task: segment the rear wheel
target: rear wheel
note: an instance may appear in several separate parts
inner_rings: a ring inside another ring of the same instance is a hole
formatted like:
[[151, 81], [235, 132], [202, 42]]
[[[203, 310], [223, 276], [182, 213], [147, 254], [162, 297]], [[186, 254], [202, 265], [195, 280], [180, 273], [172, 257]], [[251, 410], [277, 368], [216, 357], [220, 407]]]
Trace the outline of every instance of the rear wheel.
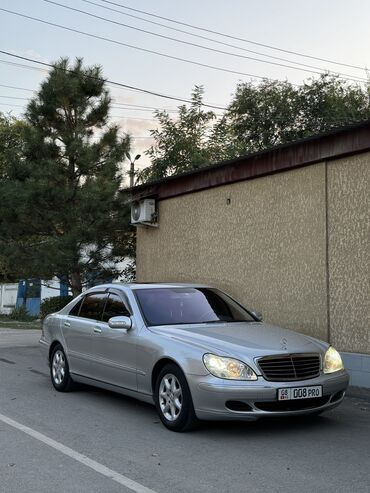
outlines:
[[50, 372], [52, 383], [56, 390], [62, 392], [71, 391], [74, 383], [70, 375], [68, 362], [62, 345], [57, 344], [53, 350], [51, 357]]
[[190, 390], [185, 377], [180, 368], [174, 364], [167, 364], [160, 372], [156, 381], [154, 393], [154, 398], [158, 414], [163, 424], [172, 431], [180, 432], [189, 431], [197, 426], [199, 422], [195, 414]]

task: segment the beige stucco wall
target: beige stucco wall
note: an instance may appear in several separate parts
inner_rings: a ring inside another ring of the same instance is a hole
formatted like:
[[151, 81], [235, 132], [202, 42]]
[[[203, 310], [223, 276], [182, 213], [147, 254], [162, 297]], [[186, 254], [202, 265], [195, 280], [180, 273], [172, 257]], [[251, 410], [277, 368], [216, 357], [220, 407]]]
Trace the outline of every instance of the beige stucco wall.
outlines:
[[330, 323], [332, 344], [342, 350], [370, 354], [370, 152], [353, 157], [332, 162], [328, 166], [328, 245], [330, 300]]
[[327, 332], [325, 189], [325, 165], [322, 164], [195, 193], [159, 202], [159, 229], [138, 229], [137, 256], [137, 281], [185, 281], [206, 283], [222, 288], [248, 306], [262, 310], [265, 320], [300, 330], [306, 333], [326, 339]]
[[262, 311], [266, 321], [289, 327], [331, 342], [341, 350], [370, 354], [370, 218], [370, 153], [352, 157], [207, 190], [159, 202], [159, 229], [138, 228], [137, 259], [137, 281], [183, 281], [207, 283], [222, 288], [248, 306]]

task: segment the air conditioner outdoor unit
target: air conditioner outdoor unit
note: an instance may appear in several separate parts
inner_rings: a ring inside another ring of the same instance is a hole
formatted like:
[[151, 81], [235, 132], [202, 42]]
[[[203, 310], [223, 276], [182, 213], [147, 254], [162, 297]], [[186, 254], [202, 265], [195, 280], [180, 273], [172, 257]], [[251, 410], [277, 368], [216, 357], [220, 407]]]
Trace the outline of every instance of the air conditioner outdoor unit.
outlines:
[[156, 222], [155, 218], [156, 214], [155, 205], [155, 199], [146, 199], [132, 202], [131, 207], [131, 224], [141, 225], [140, 224], [146, 225], [150, 225], [154, 226]]

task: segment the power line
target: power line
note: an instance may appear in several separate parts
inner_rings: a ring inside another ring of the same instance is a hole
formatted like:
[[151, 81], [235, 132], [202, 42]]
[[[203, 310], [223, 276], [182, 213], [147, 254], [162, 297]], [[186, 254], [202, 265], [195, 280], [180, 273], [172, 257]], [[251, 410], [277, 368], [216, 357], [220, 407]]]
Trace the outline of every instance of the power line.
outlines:
[[[332, 119], [328, 119], [322, 116], [321, 120], [329, 124], [357, 123], [365, 120], [365, 118], [361, 119], [350, 117], [337, 117]], [[139, 121], [144, 120], [151, 121], [155, 124], [155, 120], [144, 118], [133, 118], [123, 115], [108, 115], [112, 118], [120, 118], [130, 120], [135, 120]], [[260, 115], [262, 114], [254, 115], [251, 113], [246, 113], [241, 116], [252, 118], [257, 122], [259, 121], [264, 122], [267, 120]], [[273, 121], [282, 121], [287, 122], [288, 118], [276, 116], [270, 117]], [[0, 107], [1, 105], [16, 107], [25, 109], [24, 106], [15, 104], [5, 103], [0, 102]], [[153, 138], [150, 136], [134, 136], [134, 138], [143, 138], [141, 139]]]
[[114, 101], [115, 105], [122, 105], [135, 108], [140, 108], [152, 110], [160, 110], [162, 109], [168, 111], [177, 111], [177, 109], [175, 108], [161, 108], [150, 106], [140, 105], [123, 102], [118, 101], [115, 99], [111, 100]]
[[[104, 79], [107, 84], [119, 87], [120, 89], [124, 89], [128, 91], [137, 92], [141, 92], [153, 95], [160, 97], [166, 97], [166, 98], [187, 103], [191, 103], [191, 101], [169, 95], [165, 96], [158, 93], [153, 93], [149, 91], [122, 84]], [[25, 68], [31, 70], [39, 71], [45, 73], [50, 73], [47, 69], [19, 63], [17, 63], [0, 59], [0, 63], [7, 65], [14, 66], [18, 68]], [[52, 68], [55, 68], [55, 66], [51, 64], [46, 64], [37, 60], [24, 57], [5, 51], [0, 51], [0, 53], [3, 53], [9, 56], [13, 56], [22, 59], [35, 63], [46, 65]], [[217, 105], [212, 105], [209, 103], [203, 103], [204, 106], [208, 106], [213, 108], [217, 108]], [[17, 88], [13, 86], [9, 86], [9, 87]], [[224, 107], [219, 109], [225, 109]]]
[[108, 0], [101, 0], [102, 2], [117, 6], [128, 10], [140, 13], [156, 18], [168, 21], [177, 24], [181, 25], [205, 32], [240, 41], [282, 52], [299, 56], [324, 62], [356, 69], [365, 70], [364, 67], [354, 65], [323, 58], [318, 57], [290, 50], [284, 49], [274, 46], [235, 36], [209, 29], [203, 28], [198, 26], [162, 16], [151, 13]]
[[253, 78], [258, 78], [263, 80], [267, 77], [260, 76], [225, 68], [202, 63], [179, 57], [140, 47], [109, 38], [97, 35], [58, 24], [17, 12], [1, 8], [0, 11], [1, 11], [24, 18], [48, 25], [79, 34], [92, 38], [123, 46], [147, 53], [154, 54], [166, 58], [178, 61], [219, 71], [230, 73], [237, 75], [241, 75]]
[[[157, 110], [158, 109], [154, 109], [154, 110], [150, 107], [144, 108], [146, 107], [133, 107], [126, 105], [123, 102], [122, 105], [113, 104], [111, 107], [113, 108], [122, 109], [133, 111], [153, 112]], [[173, 110], [172, 110], [169, 112], [178, 112]], [[169, 110], [164, 110], [167, 111]]]
[[123, 119], [133, 121], [150, 121], [154, 123], [156, 121], [150, 118], [138, 118], [132, 117], [125, 115], [110, 115], [110, 117], [115, 118]]
[[[0, 63], [7, 64], [5, 65], [15, 66], [21, 68], [25, 68], [27, 69], [40, 71], [45, 73], [49, 72], [45, 69], [43, 69], [39, 67], [35, 67], [27, 65], [9, 61], [3, 60], [0, 59]], [[16, 56], [12, 54], [7, 52], [2, 52], [10, 56]], [[41, 62], [35, 61], [35, 63], [43, 63]]]
[[[125, 88], [127, 87], [133, 90], [150, 94], [168, 99], [173, 99], [191, 104], [191, 101], [172, 96], [164, 95], [132, 86], [127, 86], [124, 84], [108, 80], [105, 81], [112, 85]], [[0, 50], [0, 53], [20, 59], [22, 59], [33, 63], [37, 63], [55, 69], [54, 65], [18, 55], [2, 50]], [[343, 117], [330, 120], [323, 117], [322, 120], [332, 124], [340, 123], [344, 121], [347, 122], [351, 120], [356, 122], [361, 120]], [[22, 68], [31, 68], [46, 71], [37, 67], [0, 60], [0, 63], [5, 63], [18, 66]], [[247, 113], [243, 116], [252, 117], [256, 120], [260, 119], [262, 121], [267, 120], [260, 115], [254, 115]], [[24, 108], [24, 106], [0, 102], [0, 105], [3, 105], [15, 107]], [[25, 90], [34, 92], [30, 89], [22, 88], [15, 86], [7, 86], [0, 84], [1, 86]], [[288, 119], [285, 118], [274, 116], [272, 120], [282, 120], [286, 121]], [[224, 110], [228, 108], [221, 107], [203, 104], [204, 106], [208, 106]], [[69, 73], [74, 73], [74, 70], [62, 69]], [[99, 79], [95, 77], [85, 75], [85, 77], [93, 79]], [[121, 116], [114, 116], [117, 118], [121, 118]], [[148, 138], [146, 137], [135, 137], [138, 138]], [[27, 99], [26, 97], [21, 99]]]
[[15, 104], [7, 103], [0, 102], [0, 105], [5, 106], [18, 107], [24, 109], [24, 105], [19, 105]]
[[[224, 55], [250, 60], [282, 67], [316, 74], [320, 74], [325, 73], [325, 69], [313, 66], [306, 66], [317, 70], [311, 70], [308, 68], [303, 68], [272, 61], [244, 55], [227, 51], [217, 49], [203, 45], [179, 39], [164, 35], [140, 28], [104, 17], [79, 9], [51, 0], [40, 0], [46, 3], [64, 8], [68, 10], [84, 14], [84, 15], [123, 27], [168, 40], [194, 47]], [[339, 72], [335, 72], [336, 74], [348, 79], [349, 80], [363, 79], [363, 78]]]
[[[236, 45], [232, 44], [202, 35], [174, 27], [135, 15], [127, 13], [117, 9], [103, 5], [97, 3], [90, 0], [80, 0], [86, 3], [96, 6], [103, 9], [107, 10], [142, 21], [155, 25], [177, 32], [201, 39], [207, 40], [220, 45], [226, 46], [261, 56], [267, 57], [273, 59], [283, 61], [297, 65], [310, 68], [318, 68], [317, 67], [302, 63], [297, 61], [260, 52]], [[321, 70], [324, 69], [319, 68]]]
[[34, 90], [21, 87], [10, 85], [0, 84], [0, 87], [8, 88], [13, 89], [26, 91], [30, 92], [34, 92]]
[[[161, 108], [150, 106], [140, 105], [134, 104], [118, 101], [113, 98], [111, 100], [115, 103], [115, 107], [119, 107], [123, 106], [128, 107], [127, 109], [131, 109], [141, 108], [147, 110], [151, 110], [155, 111], [164, 110], [170, 112], [177, 112], [177, 108]], [[15, 89], [22, 90], [34, 93], [36, 90], [9, 85], [0, 84], [0, 87]], [[29, 98], [23, 97], [19, 97], [4, 95], [0, 95], [0, 97], [4, 98], [15, 99], [20, 99], [29, 100]]]
[[[165, 111], [169, 113], [177, 113], [177, 109], [167, 108], [160, 108], [149, 106], [139, 105], [116, 101], [113, 97], [112, 100], [115, 103], [110, 108], [123, 109], [133, 111], [141, 111], [148, 112], [161, 111]], [[29, 102], [30, 98], [5, 95], [0, 95], [0, 98], [14, 99], [19, 100], [25, 100]], [[16, 89], [21, 89], [14, 86], [11, 86], [0, 84], [0, 87], [4, 87]], [[22, 90], [33, 92], [36, 92], [30, 89], [22, 88]]]
[[[157, 121], [153, 118], [141, 118], [135, 117], [128, 115], [116, 115], [112, 114], [107, 116], [114, 118], [118, 118], [135, 121], [150, 121], [154, 123]], [[9, 103], [4, 103], [0, 101], [0, 106], [10, 106], [13, 108], [20, 108], [25, 109], [25, 105], [21, 105]], [[121, 109], [123, 108], [118, 108]]]
[[[116, 82], [108, 79], [104, 79], [107, 83], [113, 86], [131, 90], [167, 99], [181, 102], [189, 104], [192, 104], [192, 101], [187, 99], [182, 98], [168, 95], [129, 85], [122, 83]], [[0, 50], [0, 53], [13, 57], [24, 60], [29, 62], [43, 65], [53, 69], [56, 69], [55, 65], [37, 60], [31, 58], [18, 55], [2, 50]], [[28, 65], [11, 62], [0, 60], [0, 63], [4, 63], [19, 66], [19, 67], [32, 69], [46, 71], [38, 67], [33, 67]], [[216, 109], [225, 110], [226, 108], [221, 106], [215, 105], [208, 103], [202, 103], [202, 107], [203, 106]], [[74, 73], [74, 70], [65, 69], [66, 72], [70, 73]], [[98, 78], [91, 76], [84, 75], [91, 79], [98, 79]]]
[[[111, 105], [111, 108], [120, 109], [127, 109], [133, 111], [151, 111], [151, 107], [146, 107], [148, 108], [143, 107], [135, 108], [137, 107], [131, 108], [130, 106], [132, 105], [127, 105], [123, 103], [120, 103], [125, 106], [117, 105]], [[30, 99], [26, 97], [21, 97], [5, 95], [0, 95], [0, 98], [12, 99], [29, 101]]]
[[[119, 118], [130, 120], [145, 121], [150, 121], [154, 122], [157, 121], [153, 118], [140, 118], [134, 117], [127, 115], [110, 115], [110, 117]], [[4, 103], [0, 100], [0, 105], [10, 106], [15, 107], [23, 108], [24, 110], [25, 106], [23, 105], [19, 105], [11, 103]], [[21, 100], [25, 100], [29, 101], [29, 99], [27, 98], [15, 97], [0, 95], [0, 98], [5, 98]], [[112, 106], [112, 108], [119, 109], [126, 109], [124, 108], [123, 108]]]
[[29, 98], [23, 97], [8, 96], [6, 95], [0, 95], [0, 98], [14, 99], [19, 100], [25, 100], [29, 101]]
[[[167, 54], [153, 50], [140, 47], [102, 36], [100, 36], [90, 33], [65, 26], [17, 12], [6, 9], [0, 8], [0, 11], [3, 11], [7, 13], [48, 25], [79, 34], [92, 38], [97, 39], [118, 45], [123, 46], [143, 52], [157, 55], [166, 58], [190, 64], [207, 68], [214, 70], [237, 75], [241, 75], [253, 78], [256, 78], [264, 80], [272, 80], [265, 77], [230, 69], [213, 65], [203, 63]], [[368, 79], [360, 79], [362, 78], [352, 79], [349, 78], [345, 80], [350, 80], [358, 82], [361, 80], [365, 81]], [[309, 71], [313, 73], [321, 74], [323, 72], [317, 72]]]
[[[154, 123], [155, 123], [155, 119], [149, 118], [141, 118], [133, 117], [126, 115], [115, 115], [111, 114], [113, 115], [109, 115], [109, 117], [114, 118], [118, 118], [133, 121], [150, 121]], [[10, 106], [13, 108], [20, 108], [25, 109], [25, 106], [23, 105], [14, 104], [10, 103], [4, 103], [0, 101], [0, 106]]]
[[136, 139], [146, 139], [144, 140], [154, 139], [154, 137], [150, 136], [130, 136], [131, 138]]

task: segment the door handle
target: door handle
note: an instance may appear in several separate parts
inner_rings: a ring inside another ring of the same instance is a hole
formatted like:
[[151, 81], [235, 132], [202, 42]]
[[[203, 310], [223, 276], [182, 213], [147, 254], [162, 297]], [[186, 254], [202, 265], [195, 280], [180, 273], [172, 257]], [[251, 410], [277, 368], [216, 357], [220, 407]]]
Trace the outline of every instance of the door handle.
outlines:
[[101, 333], [102, 331], [103, 330], [98, 327], [94, 327], [94, 333]]
[[69, 327], [70, 327], [71, 323], [70, 325], [70, 322], [65, 321], [64, 324], [64, 326]]

